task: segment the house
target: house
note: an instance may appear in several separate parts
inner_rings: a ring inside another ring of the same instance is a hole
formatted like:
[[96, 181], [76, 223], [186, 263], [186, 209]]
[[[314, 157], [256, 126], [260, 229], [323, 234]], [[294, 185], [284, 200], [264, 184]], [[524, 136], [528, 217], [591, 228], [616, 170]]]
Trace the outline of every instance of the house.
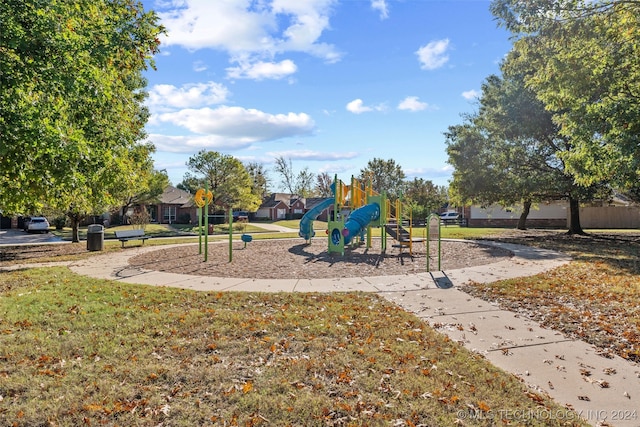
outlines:
[[[295, 219], [300, 219], [307, 212], [319, 203], [327, 198], [303, 198], [296, 195], [285, 193], [272, 193], [269, 197], [265, 199], [260, 207], [254, 215], [256, 219], [270, 220]], [[328, 217], [327, 211], [324, 211], [317, 219], [326, 221]]]
[[189, 224], [197, 222], [197, 208], [193, 200], [193, 196], [188, 192], [172, 186], [167, 186], [161, 195], [160, 195], [156, 204], [148, 205], [147, 209], [151, 217], [151, 221], [164, 224], [181, 223]]
[[276, 221], [276, 220], [285, 219], [289, 216], [289, 204], [292, 196], [290, 194], [282, 193], [272, 193], [269, 197], [265, 199], [255, 214], [255, 218]]

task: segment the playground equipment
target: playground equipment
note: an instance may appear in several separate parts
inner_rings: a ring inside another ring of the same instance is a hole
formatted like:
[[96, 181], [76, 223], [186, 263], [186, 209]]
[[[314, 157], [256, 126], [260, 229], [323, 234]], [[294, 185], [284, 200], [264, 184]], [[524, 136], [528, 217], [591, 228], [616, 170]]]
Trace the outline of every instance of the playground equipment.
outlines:
[[204, 217], [204, 252], [205, 250], [204, 259], [205, 263], [208, 259], [208, 210], [209, 205], [213, 200], [213, 193], [208, 188], [206, 184], [204, 189], [198, 189], [194, 197], [194, 202], [198, 208], [197, 212], [199, 231], [199, 254], [202, 254], [203, 238], [203, 215]]
[[300, 221], [300, 226], [299, 236], [303, 238], [308, 241], [316, 235], [313, 229], [313, 222], [323, 211], [335, 203], [332, 199], [326, 199], [315, 206], [304, 215]]
[[[315, 234], [313, 230], [313, 221], [326, 209], [334, 205], [328, 224], [328, 253], [339, 253], [344, 256], [345, 247], [354, 246], [365, 242], [365, 235], [367, 247], [371, 247], [371, 233], [372, 227], [380, 227], [382, 231], [382, 251], [386, 250], [386, 238], [389, 233], [398, 243], [393, 246], [402, 249], [408, 248], [410, 254], [413, 242], [418, 240], [413, 238], [411, 210], [399, 200], [394, 203], [390, 202], [384, 194], [379, 194], [372, 189], [371, 185], [365, 185], [352, 176], [351, 184], [347, 185], [338, 179], [336, 174], [331, 188], [334, 195], [333, 199], [327, 199], [317, 205], [304, 215], [300, 222], [300, 237], [310, 240]], [[404, 224], [409, 225], [407, 229]]]
[[[208, 219], [209, 205], [213, 200], [213, 194], [208, 188], [206, 184], [204, 189], [198, 189], [194, 196], [194, 201], [198, 209], [197, 209], [199, 236], [199, 254], [202, 254], [204, 245], [204, 262], [208, 262], [208, 238], [209, 232]], [[229, 252], [229, 262], [232, 262], [233, 256], [233, 215], [232, 208], [229, 208]], [[252, 237], [244, 232], [241, 237], [246, 249], [246, 244], [252, 241]]]

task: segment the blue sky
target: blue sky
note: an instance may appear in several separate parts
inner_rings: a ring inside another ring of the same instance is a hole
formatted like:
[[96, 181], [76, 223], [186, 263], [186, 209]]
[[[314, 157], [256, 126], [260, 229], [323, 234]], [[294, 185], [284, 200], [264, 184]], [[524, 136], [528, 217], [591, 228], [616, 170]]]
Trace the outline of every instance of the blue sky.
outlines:
[[151, 117], [147, 127], [150, 141], [156, 145], [155, 168], [166, 169], [174, 186], [183, 179], [188, 158], [203, 149], [231, 155], [242, 161], [263, 163], [271, 182], [271, 191], [280, 191], [280, 177], [272, 170], [275, 157], [290, 159], [295, 171], [305, 167], [315, 174], [325, 172], [347, 181], [375, 158], [396, 160], [409, 179], [422, 178], [446, 186], [451, 176], [443, 133], [449, 126], [461, 123], [461, 114], [476, 111], [476, 100], [485, 77], [498, 72], [498, 63], [510, 49], [509, 33], [497, 26], [485, 0], [144, 0], [145, 8], [156, 10], [168, 32], [162, 39], [161, 52], [156, 58], [157, 70], [147, 72]]

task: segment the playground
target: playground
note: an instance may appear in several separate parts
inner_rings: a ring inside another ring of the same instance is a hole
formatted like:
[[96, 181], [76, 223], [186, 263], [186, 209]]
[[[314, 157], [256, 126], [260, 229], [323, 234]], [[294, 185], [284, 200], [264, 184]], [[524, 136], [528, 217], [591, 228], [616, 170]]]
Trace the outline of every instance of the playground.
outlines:
[[[218, 277], [266, 279], [303, 279], [360, 277], [418, 274], [436, 270], [455, 269], [497, 262], [513, 254], [504, 250], [471, 242], [440, 241], [440, 217], [435, 214], [429, 216], [426, 236], [418, 236], [414, 233], [411, 209], [399, 198], [392, 203], [385, 195], [373, 191], [371, 185], [352, 178], [348, 185], [336, 177], [331, 187], [333, 195], [306, 212], [300, 221], [299, 239], [253, 241], [252, 235], [243, 234], [240, 244], [230, 240], [229, 245], [208, 243], [206, 233], [201, 232], [199, 244], [167, 248], [140, 254], [129, 260], [130, 265], [146, 269], [174, 273]], [[193, 200], [205, 213], [213, 196], [207, 188], [199, 190]], [[329, 219], [326, 232], [316, 234], [312, 223], [325, 211]], [[372, 237], [373, 227], [381, 229], [381, 237]], [[201, 230], [207, 230], [206, 221]], [[207, 216], [199, 213], [199, 219]]]
[[[306, 279], [406, 275], [426, 272], [426, 245], [422, 242], [414, 243], [413, 255], [400, 254], [400, 248], [388, 247], [385, 253], [381, 252], [381, 240], [377, 238], [372, 239], [372, 247], [368, 248], [363, 244], [346, 250], [344, 255], [329, 253], [327, 249], [327, 238], [313, 238], [310, 243], [297, 239], [255, 240], [245, 246], [242, 241], [233, 241], [233, 261], [229, 262], [227, 242], [210, 243], [208, 261], [204, 263], [197, 244], [177, 246], [149, 251], [133, 257], [129, 261], [130, 265], [150, 270], [203, 276], [266, 279]], [[449, 270], [482, 265], [500, 261], [511, 257], [511, 253], [498, 248], [486, 246], [471, 242], [453, 241], [441, 241], [441, 270]], [[433, 254], [432, 265], [437, 265]]]

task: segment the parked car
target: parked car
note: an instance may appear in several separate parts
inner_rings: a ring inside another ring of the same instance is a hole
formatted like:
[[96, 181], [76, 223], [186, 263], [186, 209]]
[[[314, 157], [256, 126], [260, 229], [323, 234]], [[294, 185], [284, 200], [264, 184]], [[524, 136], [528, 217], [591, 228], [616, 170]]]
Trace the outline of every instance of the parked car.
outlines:
[[244, 211], [237, 211], [233, 212], [233, 219], [234, 221], [238, 221], [247, 222], [249, 218], [249, 216], [248, 212]]
[[45, 217], [31, 217], [25, 224], [25, 232], [37, 232], [48, 233], [50, 225], [48, 221]]
[[448, 212], [442, 213], [440, 216], [441, 221], [445, 223], [451, 223], [456, 222], [460, 219], [460, 215], [458, 212], [450, 211]]

